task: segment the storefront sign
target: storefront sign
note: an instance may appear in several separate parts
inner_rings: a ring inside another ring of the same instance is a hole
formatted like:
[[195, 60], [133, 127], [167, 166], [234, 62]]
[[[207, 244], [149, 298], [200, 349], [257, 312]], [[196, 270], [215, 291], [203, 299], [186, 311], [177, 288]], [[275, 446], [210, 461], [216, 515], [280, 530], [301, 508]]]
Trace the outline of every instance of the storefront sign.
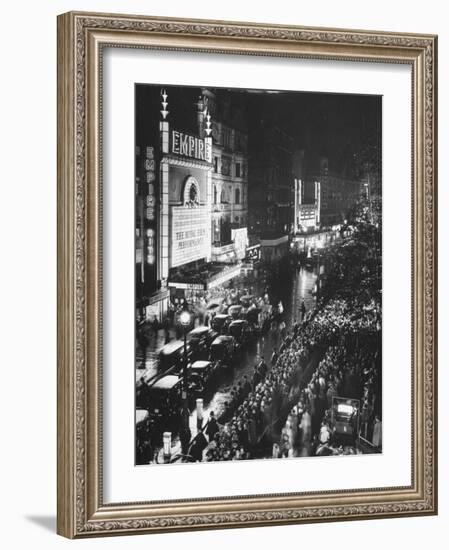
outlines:
[[241, 264], [238, 264], [233, 267], [227, 268], [221, 273], [211, 278], [211, 280], [207, 282], [207, 289], [214, 288], [221, 285], [225, 282], [234, 278], [235, 277], [240, 275], [241, 269]]
[[260, 260], [261, 254], [261, 249], [260, 244], [258, 244], [251, 247], [247, 248], [246, 253], [246, 257], [247, 259], [256, 261]]
[[172, 288], [190, 290], [204, 290], [205, 288], [205, 284], [203, 283], [185, 283], [173, 281], [170, 281], [168, 284], [169, 287]]
[[208, 223], [210, 223], [210, 217], [208, 214], [207, 207], [198, 207], [192, 208], [188, 206], [181, 207], [172, 207], [171, 237], [171, 267], [175, 267], [210, 256], [210, 250], [211, 244], [208, 238]]
[[210, 162], [212, 161], [212, 155], [211, 146], [208, 140], [173, 130], [171, 136], [171, 152], [176, 154]]
[[231, 232], [231, 239], [234, 243], [234, 247], [236, 256], [239, 261], [245, 258], [246, 250], [248, 243], [248, 238], [247, 229], [245, 226], [244, 228], [232, 229]]

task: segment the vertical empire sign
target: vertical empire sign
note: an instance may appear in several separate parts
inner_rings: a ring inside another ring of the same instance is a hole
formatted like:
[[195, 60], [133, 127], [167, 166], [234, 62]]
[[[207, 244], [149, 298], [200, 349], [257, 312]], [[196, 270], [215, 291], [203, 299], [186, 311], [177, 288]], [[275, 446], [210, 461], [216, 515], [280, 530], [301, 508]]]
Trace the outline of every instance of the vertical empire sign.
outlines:
[[144, 211], [145, 221], [145, 270], [146, 274], [145, 289], [149, 294], [156, 290], [156, 277], [157, 239], [157, 192], [156, 163], [154, 147], [148, 146], [144, 150], [144, 174], [145, 196], [146, 194]]

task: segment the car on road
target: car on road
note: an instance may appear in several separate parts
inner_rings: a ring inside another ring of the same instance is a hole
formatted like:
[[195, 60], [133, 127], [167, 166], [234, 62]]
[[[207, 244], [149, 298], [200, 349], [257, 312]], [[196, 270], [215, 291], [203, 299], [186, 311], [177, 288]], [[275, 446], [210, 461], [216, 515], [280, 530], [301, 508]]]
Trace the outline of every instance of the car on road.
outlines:
[[177, 375], [167, 375], [160, 378], [149, 387], [148, 400], [148, 408], [151, 419], [163, 419], [179, 415], [182, 409], [182, 378]]
[[253, 304], [255, 300], [255, 296], [253, 295], [244, 295], [240, 297], [240, 303], [243, 307], [243, 308], [247, 309]]
[[256, 334], [260, 334], [262, 330], [262, 326], [260, 322], [261, 318], [261, 309], [255, 306], [251, 306], [247, 311], [245, 317], [248, 322], [253, 329]]
[[232, 318], [234, 320], [241, 318], [244, 309], [242, 305], [238, 304], [239, 305], [231, 305], [228, 310], [228, 313]]
[[219, 313], [220, 314], [216, 314], [211, 323], [211, 326], [213, 330], [214, 330], [219, 334], [226, 334], [227, 330], [228, 327], [232, 320], [231, 316], [227, 314]]
[[[170, 370], [170, 372], [175, 374], [182, 369], [184, 358], [184, 342], [181, 340], [173, 340], [165, 345], [160, 351], [158, 356], [159, 364], [159, 370], [163, 372]], [[187, 342], [187, 360], [189, 360], [191, 356], [191, 351], [190, 346]]]
[[190, 331], [187, 335], [187, 341], [189, 345], [191, 351], [191, 355], [192, 359], [206, 359], [208, 355], [211, 342], [215, 339], [218, 335], [214, 330], [207, 326], [200, 326]]
[[235, 360], [237, 349], [236, 341], [233, 336], [227, 335], [220, 335], [211, 344], [209, 358], [218, 368], [232, 366]]
[[356, 399], [349, 399], [335, 396], [332, 400], [331, 423], [332, 432], [334, 441], [342, 445], [355, 444], [355, 442], [358, 438], [358, 431], [360, 407], [360, 402]]
[[253, 339], [255, 335], [254, 329], [252, 327], [246, 320], [240, 319], [232, 322], [229, 326], [228, 330], [230, 335], [234, 337], [238, 345], [242, 348], [249, 344]]
[[191, 364], [188, 370], [188, 378], [189, 398], [194, 399], [199, 397], [203, 397], [207, 390], [210, 390], [212, 384], [215, 377], [215, 365], [210, 361], [198, 360]]

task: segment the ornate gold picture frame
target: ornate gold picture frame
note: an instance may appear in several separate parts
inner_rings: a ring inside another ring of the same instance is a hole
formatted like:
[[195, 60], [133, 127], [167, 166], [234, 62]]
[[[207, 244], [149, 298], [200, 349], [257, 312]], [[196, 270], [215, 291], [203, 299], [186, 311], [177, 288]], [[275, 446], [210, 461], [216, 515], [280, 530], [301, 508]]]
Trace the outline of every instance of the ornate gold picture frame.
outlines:
[[[58, 17], [58, 533], [71, 539], [93, 536], [287, 524], [295, 523], [429, 515], [437, 513], [437, 162], [437, 37], [430, 35], [328, 29], [246, 23], [71, 12]], [[411, 463], [412, 483], [406, 486], [265, 495], [262, 487], [259, 495], [153, 501], [150, 490], [146, 502], [104, 503], [102, 427], [103, 369], [102, 337], [103, 285], [102, 240], [103, 236], [102, 169], [102, 56], [106, 47], [168, 51], [202, 52], [206, 54], [277, 57], [407, 65], [411, 68], [412, 178], [411, 231], [412, 239], [412, 310], [402, 314], [411, 317], [412, 335], [411, 429], [412, 433]]]

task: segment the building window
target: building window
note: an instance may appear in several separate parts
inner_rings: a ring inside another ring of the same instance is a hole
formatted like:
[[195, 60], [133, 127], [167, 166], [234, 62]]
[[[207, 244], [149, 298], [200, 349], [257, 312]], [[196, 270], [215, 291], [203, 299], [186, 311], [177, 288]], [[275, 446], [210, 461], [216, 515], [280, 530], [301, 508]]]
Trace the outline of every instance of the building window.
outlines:
[[214, 156], [214, 167], [213, 169], [214, 173], [218, 173], [218, 163], [219, 159], [218, 156]]
[[238, 161], [235, 166], [235, 176], [237, 177], [241, 177], [241, 165]]
[[223, 156], [222, 158], [221, 167], [221, 172], [222, 174], [227, 176], [231, 175], [230, 171], [231, 167], [231, 159], [228, 157]]
[[240, 204], [240, 189], [238, 188], [236, 188], [235, 193], [235, 204]]
[[215, 206], [217, 203], [218, 195], [217, 188], [218, 187], [214, 186], [214, 199], [213, 199]]

